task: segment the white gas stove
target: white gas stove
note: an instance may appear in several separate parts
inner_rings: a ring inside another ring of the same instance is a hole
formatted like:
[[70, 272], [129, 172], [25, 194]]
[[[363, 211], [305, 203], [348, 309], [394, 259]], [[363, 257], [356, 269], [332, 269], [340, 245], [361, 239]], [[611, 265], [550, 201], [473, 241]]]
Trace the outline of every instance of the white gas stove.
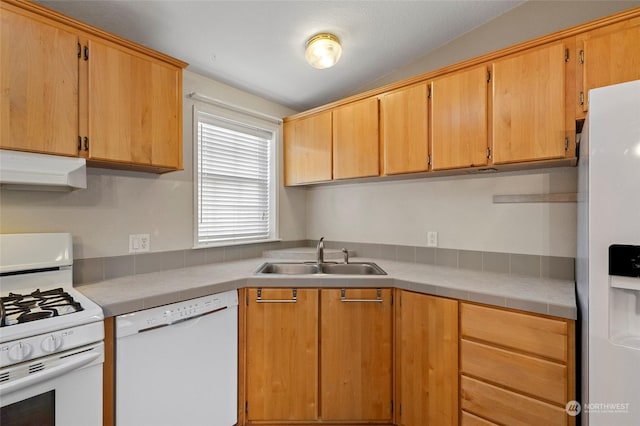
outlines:
[[98, 305], [73, 288], [72, 280], [73, 251], [71, 234], [54, 233], [50, 234], [0, 234], [0, 423], [8, 423], [27, 412], [33, 417], [34, 424], [97, 425], [101, 423], [103, 343], [104, 336], [103, 313]]

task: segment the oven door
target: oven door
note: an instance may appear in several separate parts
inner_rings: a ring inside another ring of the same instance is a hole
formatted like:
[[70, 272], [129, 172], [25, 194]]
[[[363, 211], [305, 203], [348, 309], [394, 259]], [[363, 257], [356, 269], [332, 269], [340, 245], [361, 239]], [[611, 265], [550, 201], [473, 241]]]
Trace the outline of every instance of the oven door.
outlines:
[[102, 394], [104, 351], [103, 342], [32, 360], [0, 370], [0, 425], [7, 426], [37, 425], [42, 426], [98, 426], [102, 424]]

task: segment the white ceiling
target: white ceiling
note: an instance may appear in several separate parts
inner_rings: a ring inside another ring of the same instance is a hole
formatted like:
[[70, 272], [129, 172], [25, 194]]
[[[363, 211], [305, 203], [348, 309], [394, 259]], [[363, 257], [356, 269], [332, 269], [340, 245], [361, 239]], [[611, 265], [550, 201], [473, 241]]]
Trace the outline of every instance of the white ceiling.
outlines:
[[[299, 111], [321, 105], [361, 91], [367, 84], [412, 62], [438, 47], [521, 4], [524, 0], [451, 0], [429, 1], [422, 0], [350, 1], [111, 1], [47, 0], [39, 3], [88, 23], [188, 62], [190, 70], [263, 97]], [[343, 56], [335, 67], [324, 70], [314, 69], [304, 61], [305, 40], [319, 32], [332, 32], [342, 40]]]

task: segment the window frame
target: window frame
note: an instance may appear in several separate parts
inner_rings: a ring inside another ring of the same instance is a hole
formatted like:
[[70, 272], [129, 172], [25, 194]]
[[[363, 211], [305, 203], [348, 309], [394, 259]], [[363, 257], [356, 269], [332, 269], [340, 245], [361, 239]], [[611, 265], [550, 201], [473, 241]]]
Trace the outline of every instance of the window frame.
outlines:
[[[276, 241], [280, 241], [278, 216], [279, 210], [279, 160], [277, 147], [282, 143], [282, 125], [240, 112], [231, 110], [215, 105], [200, 105], [194, 104], [192, 108], [192, 139], [193, 197], [192, 201], [193, 213], [193, 249], [203, 248], [258, 244]], [[200, 195], [198, 189], [198, 168], [199, 160], [198, 156], [199, 138], [198, 126], [199, 126], [199, 114], [207, 114], [219, 119], [237, 123], [242, 126], [254, 127], [272, 133], [273, 136], [269, 145], [269, 156], [270, 160], [269, 169], [269, 199], [270, 203], [269, 220], [269, 235], [266, 239], [238, 240], [231, 239], [201, 244], [199, 240], [199, 228], [198, 205], [200, 201]]]

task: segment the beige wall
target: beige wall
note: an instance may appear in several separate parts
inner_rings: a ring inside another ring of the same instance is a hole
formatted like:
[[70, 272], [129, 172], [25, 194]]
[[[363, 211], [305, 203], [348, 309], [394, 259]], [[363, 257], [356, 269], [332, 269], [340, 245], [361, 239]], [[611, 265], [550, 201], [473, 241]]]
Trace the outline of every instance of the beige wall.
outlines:
[[[575, 257], [576, 245], [576, 205], [571, 203], [541, 204], [492, 204], [492, 195], [511, 194], [533, 194], [555, 192], [576, 192], [576, 169], [570, 168], [545, 170], [533, 172], [447, 178], [428, 178], [400, 181], [315, 187], [309, 191], [307, 198], [307, 237], [314, 240], [321, 236], [342, 241], [383, 243], [426, 246], [426, 231], [437, 231], [439, 235], [439, 247], [461, 249], [542, 255]], [[640, 5], [638, 1], [529, 1], [484, 25], [470, 32], [408, 65], [370, 84], [353, 90], [356, 93], [407, 78], [562, 29]]]
[[353, 94], [378, 87], [443, 67], [560, 30], [568, 28], [627, 9], [640, 6], [640, 0], [632, 1], [605, 0], [584, 1], [556, 0], [550, 1], [530, 0], [486, 24], [477, 28], [437, 49], [430, 54], [420, 58], [379, 79], [354, 90]]
[[316, 187], [308, 192], [308, 237], [313, 240], [323, 236], [330, 240], [427, 246], [427, 231], [438, 231], [438, 247], [445, 248], [555, 256], [575, 257], [576, 245], [576, 203], [493, 204], [493, 195], [516, 194], [540, 194], [554, 192], [576, 192], [576, 168], [558, 168], [547, 172], [523, 173], [510, 173], [439, 178], [426, 178], [385, 182], [359, 183]]
[[[151, 252], [186, 249], [193, 247], [192, 120], [192, 100], [184, 98], [184, 171], [175, 172], [162, 175], [88, 168], [87, 179], [87, 189], [68, 193], [29, 192], [0, 190], [0, 233], [21, 232], [71, 232], [74, 237], [74, 258], [88, 258], [128, 254], [128, 235], [136, 233], [147, 233], [151, 235]], [[290, 115], [293, 111], [255, 96], [190, 72], [184, 72], [184, 95], [194, 91], [228, 102], [278, 117]], [[279, 192], [280, 208], [280, 233], [283, 240], [305, 239], [305, 191], [301, 189], [285, 189], [281, 187]]]

